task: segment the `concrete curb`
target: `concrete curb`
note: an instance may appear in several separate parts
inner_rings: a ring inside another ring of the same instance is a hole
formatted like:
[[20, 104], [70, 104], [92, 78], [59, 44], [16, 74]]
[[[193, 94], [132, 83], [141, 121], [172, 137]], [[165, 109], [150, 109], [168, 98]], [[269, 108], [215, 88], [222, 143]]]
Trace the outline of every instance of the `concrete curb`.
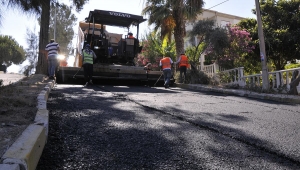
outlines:
[[300, 104], [300, 96], [298, 95], [277, 94], [273, 94], [261, 93], [253, 92], [248, 90], [232, 89], [226, 89], [213, 87], [205, 85], [195, 84], [175, 84], [176, 87], [179, 87], [185, 89], [190, 89], [200, 91], [206, 91], [222, 93], [232, 95], [236, 95], [240, 96], [245, 97], [260, 99], [264, 99], [281, 102], [290, 103]]
[[38, 99], [37, 106], [38, 110], [33, 124], [31, 124], [25, 129], [21, 135], [11, 146], [4, 154], [1, 159], [2, 161], [0, 165], [0, 170], [35, 170], [41, 156], [48, 137], [49, 115], [47, 108], [47, 102], [49, 94], [51, 90], [54, 86], [55, 82], [51, 80], [40, 93], [37, 98]]

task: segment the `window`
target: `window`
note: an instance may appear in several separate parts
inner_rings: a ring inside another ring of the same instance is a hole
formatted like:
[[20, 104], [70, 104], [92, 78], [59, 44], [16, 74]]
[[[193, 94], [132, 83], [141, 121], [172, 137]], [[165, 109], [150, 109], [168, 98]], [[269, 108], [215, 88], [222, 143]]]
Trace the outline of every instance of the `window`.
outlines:
[[228, 21], [223, 21], [222, 19], [221, 23], [221, 27], [225, 27], [225, 26], [230, 24], [230, 22]]

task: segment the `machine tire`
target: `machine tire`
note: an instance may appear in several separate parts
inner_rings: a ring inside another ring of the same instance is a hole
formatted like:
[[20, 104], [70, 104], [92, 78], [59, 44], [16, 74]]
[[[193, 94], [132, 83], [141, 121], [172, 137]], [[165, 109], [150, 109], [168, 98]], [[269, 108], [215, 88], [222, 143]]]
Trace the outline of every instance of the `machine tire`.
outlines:
[[58, 84], [62, 84], [63, 82], [61, 76], [57, 76], [56, 79], [56, 83]]
[[57, 71], [56, 74], [57, 75], [56, 78], [56, 83], [59, 84], [63, 84], [64, 82], [62, 74], [60, 71]]

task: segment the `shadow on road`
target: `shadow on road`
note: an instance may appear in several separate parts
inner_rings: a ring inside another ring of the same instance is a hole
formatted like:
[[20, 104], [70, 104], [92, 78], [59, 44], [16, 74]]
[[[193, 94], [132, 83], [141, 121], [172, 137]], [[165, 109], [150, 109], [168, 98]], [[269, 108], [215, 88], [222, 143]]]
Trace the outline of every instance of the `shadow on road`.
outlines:
[[[239, 130], [223, 126], [216, 123], [207, 122], [200, 119], [192, 119], [173, 114], [181, 111], [180, 109], [171, 107], [167, 109], [175, 111], [171, 113], [137, 104], [126, 99], [126, 96], [116, 96], [100, 89], [94, 88], [69, 87], [68, 89], [54, 89], [51, 93], [47, 105], [50, 112], [49, 135], [47, 143], [37, 169], [130, 169], [215, 169], [246, 168], [260, 169], [265, 166], [275, 164], [286, 169], [300, 168], [299, 163], [283, 155], [278, 155], [271, 150], [259, 146], [260, 143], [266, 146], [273, 147], [267, 142], [249, 135]], [[231, 115], [221, 115], [220, 117], [223, 121], [236, 122], [248, 121], [246, 117]], [[166, 93], [166, 90], [153, 89], [157, 92], [162, 92]], [[210, 112], [205, 114], [209, 116]]]

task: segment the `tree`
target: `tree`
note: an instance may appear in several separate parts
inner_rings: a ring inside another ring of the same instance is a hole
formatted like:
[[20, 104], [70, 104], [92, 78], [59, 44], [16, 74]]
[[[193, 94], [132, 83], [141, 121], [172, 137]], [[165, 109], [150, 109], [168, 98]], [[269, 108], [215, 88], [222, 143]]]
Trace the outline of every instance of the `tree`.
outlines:
[[158, 67], [158, 63], [159, 61], [162, 57], [163, 56], [162, 41], [159, 36], [157, 32], [154, 31], [146, 35], [145, 38], [142, 39], [143, 50], [140, 56], [145, 59], [144, 60], [143, 65], [146, 65], [148, 61], [149, 62], [151, 63], [153, 67]]
[[[184, 38], [186, 33], [185, 24], [187, 20], [191, 20], [196, 18], [199, 13], [200, 15], [203, 4], [203, 0], [185, 0], [187, 1], [181, 0], [147, 0], [146, 2], [146, 6], [143, 11], [143, 13], [149, 15], [150, 19], [149, 20], [156, 24], [155, 26], [161, 27], [163, 23], [164, 19], [170, 18], [171, 17], [173, 21], [174, 19], [175, 25], [173, 34], [174, 36], [176, 45], [176, 49], [177, 57], [182, 53], [184, 52]], [[157, 19], [158, 17], [158, 22], [153, 22]]]
[[4, 9], [3, 10], [4, 2], [3, 0], [1, 1], [0, 2], [0, 26], [2, 26], [2, 22], [1, 24], [2, 18], [2, 12]]
[[[190, 60], [194, 65], [199, 59], [200, 55], [204, 52], [213, 56], [222, 56], [223, 52], [224, 49], [229, 46], [228, 38], [227, 34], [227, 30], [221, 27], [215, 27], [214, 22], [213, 20], [199, 20], [193, 27], [191, 31], [188, 34], [191, 43], [193, 47], [188, 50], [191, 60]], [[195, 40], [194, 42], [195, 37], [197, 37], [197, 44], [195, 44]], [[216, 59], [216, 57], [213, 58]]]
[[32, 74], [34, 71], [36, 67], [38, 56], [38, 37], [39, 39], [38, 35], [35, 34], [35, 28], [34, 31], [27, 29], [27, 44], [29, 44], [29, 46], [26, 50], [26, 59], [29, 63], [30, 64], [26, 65], [22, 68], [23, 72], [23, 74], [27, 76]]
[[161, 36], [161, 40], [166, 40], [169, 42], [171, 42], [172, 36], [175, 26], [175, 21], [173, 17], [172, 18], [171, 9], [166, 5], [158, 5], [154, 3], [151, 3], [147, 2], [147, 4], [145, 8], [143, 9], [142, 14], [142, 15], [151, 14], [153, 15], [149, 15], [148, 24], [150, 25], [154, 24], [154, 31], [158, 31], [160, 29]]
[[47, 62], [46, 57], [47, 59], [45, 48], [49, 41], [48, 32], [49, 34], [49, 27], [50, 9], [50, 0], [46, 0], [43, 2], [45, 3], [41, 5], [42, 9], [41, 18], [40, 30], [39, 35], [39, 49], [38, 62], [36, 68], [36, 73], [39, 74], [47, 74]]
[[[72, 13], [72, 8], [69, 7], [64, 4], [58, 5], [55, 7], [53, 3], [51, 6], [51, 12], [49, 31], [49, 37], [53, 38], [56, 37], [56, 39], [55, 41], [59, 43], [60, 49], [60, 53], [66, 55], [67, 58], [70, 53], [71, 53], [72, 49], [72, 41], [74, 34], [73, 26], [75, 25], [77, 20], [76, 16]], [[54, 31], [56, 25], [56, 28], [56, 36], [54, 36]], [[56, 24], [55, 23], [55, 17], [54, 19], [55, 13], [55, 9], [56, 11]]]
[[7, 3], [7, 5], [13, 8], [18, 8], [22, 11], [30, 14], [34, 14], [39, 15], [42, 13], [41, 17], [41, 21], [39, 47], [39, 51], [38, 64], [36, 69], [36, 73], [42, 73], [46, 74], [47, 72], [47, 65], [44, 48], [48, 42], [49, 17], [50, 13], [49, 14], [50, 6], [50, 0], [33, 0], [29, 1], [25, 0], [8, 0], [8, 2], [5, 1], [7, 0], [2, 0], [2, 3]]
[[153, 31], [152, 33], [146, 34], [145, 38], [141, 41], [143, 48], [141, 55], [140, 53], [137, 59], [137, 65], [147, 65], [145, 64], [150, 63], [152, 64], [152, 68], [159, 68], [159, 63], [160, 59], [164, 56], [168, 56], [172, 58], [172, 60], [175, 60], [175, 42], [173, 41], [164, 45], [163, 39], [162, 41], [160, 37], [160, 32]]
[[[266, 47], [266, 53], [268, 61], [275, 65], [275, 70], [282, 70], [288, 61], [293, 61], [300, 56], [300, 41], [299, 43], [300, 35], [300, 9], [299, 11], [300, 0], [295, 0], [291, 1], [285, 0], [261, 0], [260, 3], [261, 14], [265, 39]], [[257, 27], [257, 23], [251, 19], [248, 19], [242, 22], [238, 25], [250, 32], [252, 37], [252, 41], [256, 42], [256, 47], [258, 47]], [[260, 54], [259, 50], [255, 50], [256, 58], [259, 59]], [[254, 9], [252, 13], [256, 13]]]
[[[195, 64], [199, 59], [199, 57], [204, 51], [206, 55], [206, 60], [205, 62], [210, 64], [211, 60], [217, 60], [219, 65], [226, 69], [230, 69], [235, 67], [239, 67], [246, 62], [248, 57], [252, 57], [254, 47], [250, 37], [250, 33], [242, 29], [235, 25], [234, 26], [228, 25], [225, 27], [216, 27], [213, 20], [201, 20], [195, 23], [191, 31], [188, 33], [192, 47], [187, 49], [187, 52], [190, 57], [191, 64]], [[197, 37], [197, 44], [195, 44], [195, 37]]]
[[[7, 0], [1, 0], [0, 2], [3, 4], [7, 3], [10, 7], [18, 8], [22, 11], [39, 15], [41, 15], [41, 22], [39, 40], [39, 50], [38, 63], [36, 69], [36, 73], [46, 74], [47, 72], [46, 52], [44, 50], [46, 46], [49, 41], [49, 34], [48, 36], [49, 30], [50, 10], [50, 6], [51, 2], [55, 2], [58, 0], [30, 0], [32, 1], [24, 0]], [[77, 11], [80, 11], [85, 3], [89, 1], [87, 0], [72, 0], [73, 3], [72, 6], [75, 6]]]
[[[46, 46], [49, 41], [48, 32], [49, 34], [49, 29], [50, 11], [50, 0], [41, 0], [46, 2], [42, 6], [41, 25], [40, 33], [39, 50], [38, 64], [36, 69], [37, 73], [41, 73], [45, 74], [47, 73], [47, 69], [46, 54], [45, 50], [44, 50]], [[80, 11], [85, 3], [89, 1], [87, 0], [73, 0], [73, 5], [76, 6], [76, 10], [79, 11]]]
[[242, 29], [244, 29], [248, 32], [250, 33], [251, 43], [253, 46], [253, 53], [249, 54], [243, 56], [244, 64], [243, 62], [244, 71], [249, 74], [256, 74], [260, 71], [261, 71], [260, 51], [258, 36], [258, 28], [256, 19], [246, 19], [241, 21], [236, 25], [238, 26]]
[[250, 33], [236, 25], [232, 26], [231, 25], [227, 25], [226, 27], [228, 31], [229, 43], [229, 47], [225, 48], [224, 49], [223, 55], [218, 57], [218, 61], [219, 65], [223, 67], [223, 68], [230, 69], [237, 67], [242, 67], [244, 63], [244, 62], [248, 62], [243, 58], [246, 56], [252, 56], [253, 50], [255, 48], [251, 41]]
[[7, 68], [13, 64], [18, 64], [22, 63], [25, 59], [25, 52], [22, 46], [21, 46], [10, 36], [8, 36], [0, 35], [0, 52], [1, 50], [0, 57], [0, 65], [5, 64]]

